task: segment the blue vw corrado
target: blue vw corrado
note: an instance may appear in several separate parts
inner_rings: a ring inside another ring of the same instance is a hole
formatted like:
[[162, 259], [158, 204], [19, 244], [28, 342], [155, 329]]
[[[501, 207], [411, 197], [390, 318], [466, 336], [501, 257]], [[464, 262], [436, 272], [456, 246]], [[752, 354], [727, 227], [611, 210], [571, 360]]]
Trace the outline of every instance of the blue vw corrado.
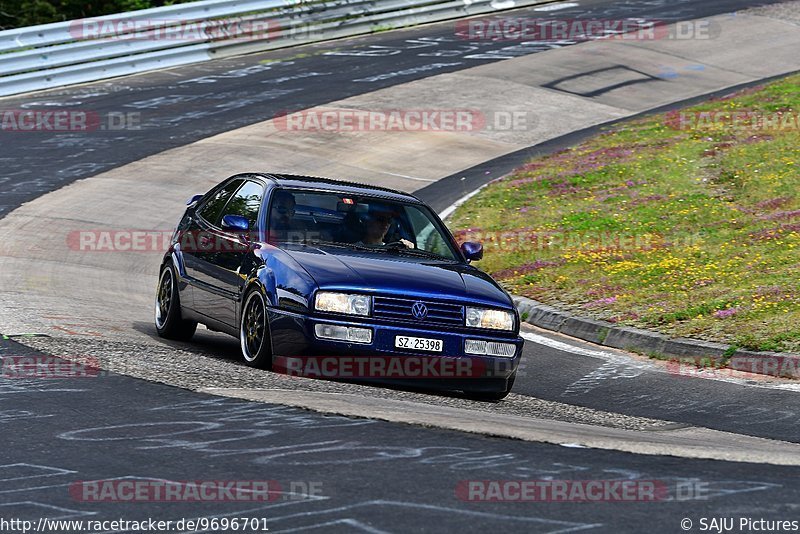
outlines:
[[[238, 174], [226, 180], [205, 194], [192, 197], [174, 235], [160, 271], [155, 304], [155, 325], [160, 337], [189, 341], [198, 323], [239, 338], [245, 364], [269, 369], [274, 363], [322, 357], [353, 361], [353, 357], [383, 359], [383, 366], [366, 368], [386, 370], [386, 359], [400, 361], [400, 366], [418, 358], [430, 373], [418, 377], [440, 376], [434, 387], [461, 391], [485, 399], [502, 399], [511, 391], [524, 344], [519, 335], [519, 317], [509, 295], [486, 274], [469, 264], [482, 258], [482, 245], [468, 242], [459, 246], [436, 214], [415, 196], [383, 188], [326, 179], [274, 174]], [[468, 369], [466, 374], [446, 374], [445, 369]], [[349, 376], [382, 379], [368, 372]]]

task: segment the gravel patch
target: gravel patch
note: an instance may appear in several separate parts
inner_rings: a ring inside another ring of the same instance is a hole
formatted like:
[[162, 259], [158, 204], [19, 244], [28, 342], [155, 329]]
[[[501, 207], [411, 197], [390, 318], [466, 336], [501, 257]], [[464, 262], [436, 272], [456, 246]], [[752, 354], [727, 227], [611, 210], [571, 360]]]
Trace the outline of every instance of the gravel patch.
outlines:
[[73, 337], [31, 338], [16, 338], [15, 341], [50, 355], [72, 360], [85, 361], [87, 357], [94, 358], [101, 368], [108, 371], [191, 390], [206, 388], [234, 388], [311, 390], [321, 392], [353, 394], [368, 397], [402, 400], [468, 409], [480, 412], [531, 417], [633, 430], [658, 430], [675, 426], [670, 422], [612, 413], [515, 394], [498, 403], [480, 402], [462, 398], [453, 394], [431, 393], [296, 377], [250, 368], [237, 361], [238, 347], [234, 339], [202, 334], [202, 345], [197, 347], [184, 344], [169, 345], [126, 341], [114, 341]]
[[739, 12], [741, 14], [767, 17], [795, 24], [800, 25], [800, 0], [793, 0], [793, 1], [747, 9]]

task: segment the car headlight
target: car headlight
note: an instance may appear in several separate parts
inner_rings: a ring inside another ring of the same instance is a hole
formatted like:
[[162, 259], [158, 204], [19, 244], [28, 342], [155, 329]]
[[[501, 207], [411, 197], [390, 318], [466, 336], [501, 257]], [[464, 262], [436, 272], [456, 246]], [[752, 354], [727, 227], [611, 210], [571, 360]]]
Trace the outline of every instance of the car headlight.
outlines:
[[315, 309], [319, 311], [365, 316], [370, 316], [371, 300], [370, 296], [333, 292], [320, 292], [316, 294]]
[[467, 307], [466, 312], [465, 323], [467, 327], [491, 329], [512, 331], [514, 328], [514, 318], [512, 313], [500, 310]]

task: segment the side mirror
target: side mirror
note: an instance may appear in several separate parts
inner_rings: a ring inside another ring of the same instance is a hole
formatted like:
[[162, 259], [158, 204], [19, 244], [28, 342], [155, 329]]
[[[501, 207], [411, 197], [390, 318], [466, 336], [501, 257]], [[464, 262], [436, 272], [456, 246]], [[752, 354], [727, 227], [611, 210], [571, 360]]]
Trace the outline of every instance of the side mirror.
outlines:
[[197, 194], [195, 195], [194, 195], [188, 200], [186, 204], [187, 206], [191, 206], [196, 203], [201, 199], [202, 199], [204, 195], [202, 194]]
[[247, 232], [249, 229], [249, 223], [248, 219], [242, 216], [236, 215], [225, 215], [222, 219], [221, 224], [222, 228], [231, 230], [237, 232]]
[[482, 244], [475, 242], [464, 242], [460, 248], [463, 254], [467, 261], [477, 261], [483, 259], [483, 248]]

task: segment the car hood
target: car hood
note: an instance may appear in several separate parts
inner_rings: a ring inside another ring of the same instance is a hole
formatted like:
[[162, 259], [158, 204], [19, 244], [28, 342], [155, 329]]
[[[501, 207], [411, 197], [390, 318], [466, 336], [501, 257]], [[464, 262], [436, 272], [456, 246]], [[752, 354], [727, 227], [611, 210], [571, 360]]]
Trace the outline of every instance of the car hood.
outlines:
[[433, 298], [467, 300], [486, 305], [510, 308], [513, 304], [510, 297], [491, 277], [472, 266], [460, 263], [434, 260], [393, 253], [380, 253], [364, 252], [332, 247], [289, 246], [283, 249], [308, 272], [322, 289], [364, 291], [377, 294], [399, 294]]

